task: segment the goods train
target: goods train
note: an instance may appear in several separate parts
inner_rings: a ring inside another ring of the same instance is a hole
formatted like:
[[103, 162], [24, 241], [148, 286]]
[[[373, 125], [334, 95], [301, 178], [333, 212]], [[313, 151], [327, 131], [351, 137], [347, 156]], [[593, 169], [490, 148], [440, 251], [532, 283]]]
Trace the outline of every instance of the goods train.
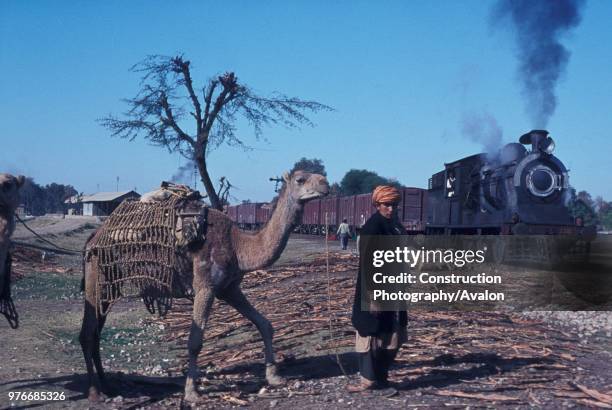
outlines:
[[[558, 234], [594, 236], [594, 227], [584, 227], [570, 215], [567, 205], [570, 189], [568, 171], [561, 161], [553, 155], [555, 143], [546, 130], [533, 130], [520, 137], [519, 143], [509, 143], [495, 153], [474, 155], [446, 164], [443, 170], [432, 175], [427, 189], [408, 187], [401, 188], [401, 198], [396, 215], [410, 234], [474, 234], [497, 235], [522, 234]], [[300, 225], [295, 226], [297, 232], [312, 234], [322, 234], [335, 231], [343, 219], [347, 220], [353, 232], [364, 223], [375, 210], [371, 201], [371, 193], [357, 195], [328, 197], [306, 203]], [[227, 211], [231, 219], [244, 229], [257, 229], [264, 225], [271, 215], [270, 205], [265, 203], [246, 203], [228, 207]]]

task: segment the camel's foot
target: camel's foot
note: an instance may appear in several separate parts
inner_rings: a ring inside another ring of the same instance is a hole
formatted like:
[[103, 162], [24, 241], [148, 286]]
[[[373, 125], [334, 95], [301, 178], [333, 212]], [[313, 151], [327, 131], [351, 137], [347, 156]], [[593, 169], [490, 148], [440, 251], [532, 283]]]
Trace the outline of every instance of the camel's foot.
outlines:
[[88, 394], [88, 400], [93, 403], [96, 402], [103, 402], [106, 398], [104, 394], [100, 393], [100, 392], [97, 387], [93, 386], [92, 385], [89, 389]]
[[199, 402], [201, 398], [200, 394], [194, 391], [188, 393], [186, 392], [184, 396], [184, 401], [187, 403], [191, 404], [195, 404]]
[[273, 386], [277, 386], [285, 384], [286, 380], [278, 374], [278, 372], [277, 368], [275, 364], [266, 364], [266, 380], [269, 385]]
[[185, 385], [184, 397], [184, 401], [188, 403], [196, 403], [200, 401], [200, 394], [198, 393], [194, 382], [193, 379], [188, 378]]

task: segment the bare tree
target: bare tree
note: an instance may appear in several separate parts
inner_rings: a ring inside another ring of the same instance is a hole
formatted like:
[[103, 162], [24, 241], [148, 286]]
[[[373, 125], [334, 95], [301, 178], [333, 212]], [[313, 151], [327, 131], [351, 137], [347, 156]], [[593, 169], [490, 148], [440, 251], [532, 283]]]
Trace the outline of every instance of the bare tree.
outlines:
[[[190, 62], [182, 56], [172, 57], [153, 55], [133, 66], [130, 71], [141, 73], [140, 89], [136, 97], [125, 100], [129, 107], [121, 119], [111, 115], [98, 121], [111, 132], [113, 136], [133, 140], [140, 135], [155, 145], [165, 147], [171, 152], [175, 152], [196, 163], [204, 186], [212, 207], [222, 209], [222, 204], [211, 180], [207, 166], [207, 157], [210, 152], [224, 143], [246, 149], [250, 149], [237, 134], [236, 122], [239, 117], [246, 119], [253, 131], [256, 140], [262, 138], [264, 126], [280, 125], [293, 129], [304, 124], [313, 125], [306, 112], [315, 113], [322, 110], [333, 110], [329, 106], [313, 101], [307, 101], [278, 94], [268, 97], [257, 95], [247, 86], [239, 82], [237, 76], [232, 72], [213, 78], [200, 90], [196, 90], [191, 77]], [[186, 128], [191, 123], [190, 131]]]

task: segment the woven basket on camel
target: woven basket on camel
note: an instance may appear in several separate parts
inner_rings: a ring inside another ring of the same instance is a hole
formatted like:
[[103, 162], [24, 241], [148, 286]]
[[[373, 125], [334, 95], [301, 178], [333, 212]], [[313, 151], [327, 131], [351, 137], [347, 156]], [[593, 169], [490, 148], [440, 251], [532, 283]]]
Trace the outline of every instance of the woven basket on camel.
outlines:
[[121, 297], [141, 296], [149, 312], [164, 315], [171, 308], [173, 292], [173, 280], [176, 276], [177, 251], [198, 236], [203, 240], [206, 209], [200, 202], [196, 207], [196, 212], [183, 213], [187, 203], [193, 205], [194, 201], [186, 201], [194, 196], [197, 191], [190, 191], [186, 194], [171, 195], [159, 201], [144, 202], [133, 200], [127, 200], [121, 203], [105, 222], [89, 244], [86, 258], [96, 254], [98, 271], [96, 289], [99, 309], [102, 314], [106, 314], [114, 302]]

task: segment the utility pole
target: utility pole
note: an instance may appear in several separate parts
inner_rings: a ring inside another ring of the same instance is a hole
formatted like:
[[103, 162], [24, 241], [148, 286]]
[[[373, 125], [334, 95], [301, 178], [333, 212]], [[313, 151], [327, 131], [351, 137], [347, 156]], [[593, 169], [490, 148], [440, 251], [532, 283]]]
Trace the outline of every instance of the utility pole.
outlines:
[[119, 192], [118, 185], [119, 187], [119, 176], [117, 176], [116, 179], [116, 192]]
[[279, 188], [279, 184], [283, 182], [283, 179], [278, 177], [270, 177], [269, 180], [275, 182], [275, 189], [274, 189], [276, 193], [278, 193], [280, 189]]

